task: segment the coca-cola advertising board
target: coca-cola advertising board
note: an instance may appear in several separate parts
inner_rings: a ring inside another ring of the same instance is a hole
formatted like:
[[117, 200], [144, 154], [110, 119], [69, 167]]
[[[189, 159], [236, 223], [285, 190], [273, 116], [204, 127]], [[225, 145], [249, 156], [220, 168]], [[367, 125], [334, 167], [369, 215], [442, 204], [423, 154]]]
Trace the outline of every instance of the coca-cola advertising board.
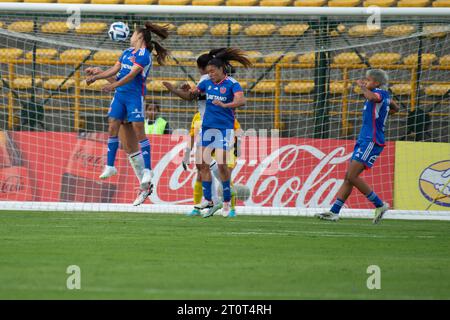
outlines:
[[[21, 155], [21, 169], [13, 169], [19, 173], [21, 183], [26, 185], [26, 196], [8, 187], [1, 195], [0, 200], [21, 200], [67, 202], [130, 203], [136, 198], [137, 180], [123, 150], [118, 151], [116, 165], [120, 174], [104, 182], [98, 179], [105, 161], [106, 141], [107, 137], [105, 133], [82, 134], [53, 132], [8, 132], [9, 136]], [[338, 188], [342, 184], [347, 166], [354, 147], [354, 141], [344, 140], [296, 138], [269, 138], [245, 137], [242, 144], [242, 155], [232, 173], [234, 183], [246, 185], [251, 191], [250, 199], [238, 205], [276, 207], [329, 207], [335, 199]], [[155, 188], [149, 203], [168, 204], [192, 204], [192, 187], [197, 174], [192, 162], [188, 171], [184, 171], [181, 165], [182, 153], [185, 146], [185, 139], [168, 135], [150, 135], [152, 162]], [[365, 171], [362, 176], [384, 200], [392, 203], [395, 154], [395, 145], [388, 142], [382, 154], [377, 160], [373, 169]], [[349, 208], [371, 208], [371, 203], [355, 190], [347, 202]], [[4, 184], [9, 182], [3, 180], [11, 166], [0, 167], [0, 183]]]

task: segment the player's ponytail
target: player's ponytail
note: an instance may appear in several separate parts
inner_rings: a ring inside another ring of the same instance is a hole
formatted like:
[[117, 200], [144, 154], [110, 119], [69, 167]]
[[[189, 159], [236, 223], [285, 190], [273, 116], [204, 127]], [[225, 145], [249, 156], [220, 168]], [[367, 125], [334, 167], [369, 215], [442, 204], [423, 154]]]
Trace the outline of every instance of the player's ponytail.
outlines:
[[151, 53], [155, 48], [156, 54], [156, 58], [159, 64], [163, 65], [168, 55], [168, 50], [162, 46], [159, 42], [152, 40], [152, 35], [153, 33], [163, 40], [167, 39], [169, 35], [168, 26], [161, 26], [147, 22], [146, 22], [143, 28], [138, 29], [138, 32], [142, 33], [147, 48]]
[[224, 68], [225, 71], [229, 65], [230, 67], [230, 61], [236, 61], [242, 64], [246, 68], [252, 65], [251, 61], [246, 56], [245, 52], [240, 49], [236, 48], [222, 48], [211, 50], [209, 54], [212, 58], [208, 64], [213, 65], [219, 68]]

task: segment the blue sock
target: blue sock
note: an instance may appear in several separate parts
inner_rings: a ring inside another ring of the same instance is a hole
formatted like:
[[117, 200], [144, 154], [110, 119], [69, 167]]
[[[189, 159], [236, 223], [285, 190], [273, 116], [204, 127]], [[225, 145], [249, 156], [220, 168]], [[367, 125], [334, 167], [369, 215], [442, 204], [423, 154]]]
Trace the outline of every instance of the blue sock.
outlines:
[[335, 202], [330, 210], [332, 212], [336, 214], [340, 214], [339, 213], [341, 209], [344, 204], [344, 201], [338, 198], [337, 198]]
[[142, 155], [144, 160], [144, 164], [146, 169], [151, 169], [151, 156], [150, 151], [151, 153], [150, 143], [148, 139], [147, 138], [143, 140], [142, 140], [139, 142], [141, 150]]
[[107, 161], [107, 165], [110, 166], [114, 166], [116, 155], [119, 145], [119, 140], [117, 136], [113, 136], [115, 137], [110, 137], [108, 138], [108, 142]]
[[230, 180], [227, 180], [222, 182], [223, 190], [223, 196], [224, 202], [230, 202], [231, 200], [231, 195]]
[[379, 197], [372, 191], [366, 196], [368, 200], [372, 202], [377, 208], [383, 206], [383, 203]]
[[202, 185], [204, 198], [208, 201], [211, 201], [212, 197], [212, 181], [202, 181]]

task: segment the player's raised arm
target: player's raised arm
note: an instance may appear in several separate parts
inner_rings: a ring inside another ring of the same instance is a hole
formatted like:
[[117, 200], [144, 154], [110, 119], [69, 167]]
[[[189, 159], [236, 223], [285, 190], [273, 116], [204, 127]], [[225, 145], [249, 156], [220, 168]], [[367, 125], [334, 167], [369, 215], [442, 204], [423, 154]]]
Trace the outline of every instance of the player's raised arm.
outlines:
[[[118, 73], [120, 71], [121, 65], [119, 61], [117, 61], [114, 66], [106, 70], [96, 74], [95, 73], [88, 77], [86, 80], [87, 85], [89, 85], [100, 79], [106, 79], [111, 77]], [[89, 68], [85, 70], [88, 73], [92, 72], [93, 69]]]
[[169, 91], [184, 100], [191, 101], [195, 100], [198, 96], [198, 94], [184, 86], [180, 88], [176, 88], [169, 82], [164, 81], [163, 84]]
[[118, 87], [122, 86], [132, 81], [143, 69], [141, 66], [135, 65], [134, 65], [129, 73], [118, 81], [115, 81], [109, 84], [104, 87], [103, 88], [104, 91], [111, 91]]
[[389, 114], [391, 115], [396, 113], [399, 112], [400, 108], [397, 102], [396, 102], [392, 99], [390, 102], [389, 108], [390, 106]]

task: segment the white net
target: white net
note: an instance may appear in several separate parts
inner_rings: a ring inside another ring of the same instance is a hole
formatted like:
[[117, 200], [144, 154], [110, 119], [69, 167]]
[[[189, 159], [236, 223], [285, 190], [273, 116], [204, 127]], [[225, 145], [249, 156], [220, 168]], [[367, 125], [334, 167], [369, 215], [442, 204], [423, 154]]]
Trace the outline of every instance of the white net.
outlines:
[[[5, 11], [0, 14], [0, 127], [2, 131], [0, 161], [1, 201], [27, 201], [16, 205], [17, 208], [42, 208], [43, 204], [56, 203], [65, 208], [95, 209], [100, 202], [103, 209], [116, 210], [119, 204], [129, 204], [134, 200], [138, 184], [124, 152], [120, 149], [116, 165], [120, 173], [108, 182], [98, 181], [105, 159], [107, 131], [107, 112], [113, 95], [101, 91], [104, 81], [86, 86], [84, 70], [89, 66], [98, 66], [104, 69], [114, 64], [127, 43], [113, 42], [107, 37], [108, 26], [115, 21], [125, 21], [132, 30], [146, 21], [170, 25], [170, 37], [162, 43], [171, 51], [171, 58], [164, 67], [155, 63], [150, 72], [146, 102], [161, 106], [160, 115], [171, 129], [189, 129], [197, 103], [187, 103], [168, 93], [161, 81], [170, 81], [177, 86], [187, 81], [194, 86], [200, 76], [194, 62], [199, 55], [213, 48], [236, 47], [246, 50], [254, 65], [249, 70], [235, 65], [235, 76], [244, 88], [248, 104], [236, 113], [244, 132], [255, 130], [259, 138], [244, 138], [243, 153], [233, 173], [235, 183], [245, 185], [252, 191], [249, 200], [237, 202], [248, 212], [271, 214], [312, 212], [331, 206], [341, 184], [362, 122], [361, 115], [364, 99], [354, 82], [370, 68], [383, 68], [389, 73], [391, 96], [401, 104], [401, 111], [388, 119], [386, 134], [387, 145], [372, 170], [362, 175], [378, 194], [398, 210], [449, 210], [450, 143], [450, 47], [449, 43], [450, 16], [381, 15], [381, 25], [368, 24], [367, 16], [299, 15], [256, 14], [227, 16], [213, 13], [220, 8], [210, 7], [211, 14], [165, 14], [135, 13], [119, 14], [83, 11], [80, 18], [73, 14], [18, 11]], [[148, 203], [158, 205], [140, 210], [176, 211], [172, 204], [192, 204], [192, 189], [196, 174], [192, 162], [188, 171], [183, 171], [180, 162], [184, 142], [169, 135], [149, 135], [152, 148], [152, 165], [155, 171], [155, 189]], [[373, 205], [355, 190], [346, 204], [350, 209], [369, 209]], [[264, 130], [279, 129], [279, 139], [269, 139], [268, 150], [261, 152], [265, 143]], [[276, 171], [264, 170], [265, 165], [276, 162]], [[255, 143], [259, 154], [250, 160]], [[130, 204], [125, 210], [134, 210]]]

